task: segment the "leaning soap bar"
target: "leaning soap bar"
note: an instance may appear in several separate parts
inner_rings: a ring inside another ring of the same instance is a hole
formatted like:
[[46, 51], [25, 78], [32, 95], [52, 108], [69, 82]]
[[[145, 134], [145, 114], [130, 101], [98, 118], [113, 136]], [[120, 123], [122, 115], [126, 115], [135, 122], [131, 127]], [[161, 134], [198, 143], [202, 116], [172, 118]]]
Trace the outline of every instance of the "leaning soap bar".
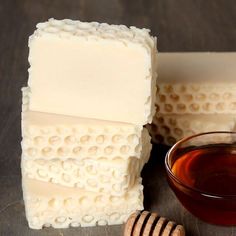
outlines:
[[37, 111], [107, 120], [126, 122], [141, 125], [151, 122], [155, 111], [156, 69], [156, 39], [149, 34], [149, 30], [132, 27], [129, 28], [123, 25], [116, 25], [100, 24], [96, 22], [88, 23], [78, 21], [49, 19], [49, 22], [39, 23], [36, 30], [29, 40], [29, 60], [30, 64], [29, 75], [29, 87], [31, 88], [29, 109], [32, 111]]
[[140, 158], [144, 143], [145, 144], [145, 148], [150, 149], [150, 140], [146, 129], [141, 126], [128, 123], [100, 120], [87, 118], [67, 116], [48, 113], [30, 111], [29, 109], [28, 88], [23, 88], [22, 125], [22, 135], [23, 139], [22, 144], [22, 152], [25, 159], [35, 160], [38, 159], [48, 159], [60, 158], [60, 160], [66, 160], [70, 158], [82, 159], [86, 157], [98, 160], [101, 157], [108, 157], [111, 159], [115, 157], [121, 157], [125, 159], [132, 157]]
[[159, 53], [158, 68], [158, 94], [156, 102], [157, 110], [158, 113], [167, 114], [187, 114], [197, 114], [201, 113], [205, 114], [220, 113], [227, 113], [236, 114], [236, 83], [235, 79], [236, 71], [236, 53], [203, 53]]

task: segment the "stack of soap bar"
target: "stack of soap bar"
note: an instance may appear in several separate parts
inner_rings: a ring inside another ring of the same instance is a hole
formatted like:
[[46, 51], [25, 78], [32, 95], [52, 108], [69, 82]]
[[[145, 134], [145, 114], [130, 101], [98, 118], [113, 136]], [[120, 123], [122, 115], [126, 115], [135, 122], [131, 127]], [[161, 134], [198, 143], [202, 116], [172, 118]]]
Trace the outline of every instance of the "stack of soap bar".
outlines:
[[157, 98], [156, 102], [157, 112], [152, 124], [149, 128], [154, 141], [160, 143], [164, 143], [168, 145], [172, 145], [181, 138], [198, 133], [203, 132], [215, 131], [220, 130], [231, 131], [235, 130], [236, 98], [236, 84], [235, 80], [236, 68], [236, 53], [159, 53], [158, 68], [158, 75]]
[[111, 224], [120, 224], [126, 221], [130, 214], [143, 208], [143, 188], [140, 175], [142, 168], [149, 158], [151, 148], [150, 139], [147, 129], [142, 127], [147, 123], [151, 123], [155, 113], [156, 75], [156, 45], [155, 38], [151, 37], [148, 30], [131, 27], [94, 23], [84, 23], [77, 21], [51, 19], [47, 22], [38, 24], [37, 29], [30, 38], [29, 43], [30, 50], [29, 59], [30, 64], [28, 88], [23, 88], [22, 123], [22, 159], [21, 164], [23, 193], [28, 223], [31, 228], [39, 229], [45, 226], [52, 226], [58, 228], [63, 228], [71, 226], [89, 226]]

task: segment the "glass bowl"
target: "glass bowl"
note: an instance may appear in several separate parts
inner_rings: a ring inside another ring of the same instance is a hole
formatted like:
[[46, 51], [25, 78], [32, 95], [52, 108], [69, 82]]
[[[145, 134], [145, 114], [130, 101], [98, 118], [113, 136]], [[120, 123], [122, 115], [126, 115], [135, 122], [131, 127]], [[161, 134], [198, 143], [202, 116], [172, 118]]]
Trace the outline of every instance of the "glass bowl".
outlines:
[[181, 140], [172, 147], [166, 155], [165, 164], [168, 182], [177, 197], [184, 207], [197, 217], [209, 223], [223, 225], [236, 225], [236, 132], [211, 132], [207, 133], [201, 133]]

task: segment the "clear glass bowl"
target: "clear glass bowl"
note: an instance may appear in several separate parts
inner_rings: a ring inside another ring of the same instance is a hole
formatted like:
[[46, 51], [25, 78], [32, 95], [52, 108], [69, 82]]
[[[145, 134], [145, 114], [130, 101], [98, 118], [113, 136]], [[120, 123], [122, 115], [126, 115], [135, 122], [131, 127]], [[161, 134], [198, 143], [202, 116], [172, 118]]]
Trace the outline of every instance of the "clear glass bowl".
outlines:
[[166, 155], [165, 164], [168, 182], [177, 197], [184, 207], [197, 217], [205, 221], [213, 224], [228, 225], [236, 225], [236, 132], [211, 132], [209, 133], [201, 133], [181, 140], [172, 147]]

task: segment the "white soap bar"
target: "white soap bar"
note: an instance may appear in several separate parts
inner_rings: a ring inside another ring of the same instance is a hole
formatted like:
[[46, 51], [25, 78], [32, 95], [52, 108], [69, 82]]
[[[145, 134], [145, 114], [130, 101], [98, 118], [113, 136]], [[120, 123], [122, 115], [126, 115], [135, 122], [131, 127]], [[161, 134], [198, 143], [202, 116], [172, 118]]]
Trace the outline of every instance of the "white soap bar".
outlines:
[[56, 157], [62, 160], [70, 158], [76, 158], [76, 159], [88, 157], [97, 159], [103, 156], [113, 158], [118, 156], [124, 158], [128, 158], [132, 156], [140, 157], [142, 148], [141, 137], [142, 127], [136, 126], [131, 124], [123, 123], [108, 122], [97, 120], [87, 119], [58, 115], [54, 115], [46, 113], [34, 112], [28, 111], [23, 115], [22, 126], [22, 133], [23, 137], [22, 146], [23, 156], [27, 159], [53, 159]]
[[23, 156], [21, 161], [22, 175], [29, 178], [47, 182], [55, 183], [70, 187], [77, 187], [96, 192], [107, 193], [116, 196], [121, 196], [131, 188], [133, 187], [135, 180], [139, 177], [144, 164], [148, 161], [151, 149], [150, 138], [146, 129], [145, 129], [146, 140], [145, 138], [142, 143], [143, 148], [140, 157], [133, 156], [126, 158], [119, 156], [113, 157], [113, 158], [108, 155], [95, 159], [85, 156], [81, 158], [69, 158], [63, 161], [61, 160], [60, 156], [54, 156], [54, 159], [49, 160], [46, 158], [33, 160], [29, 160]]
[[118, 156], [124, 158], [128, 158], [132, 156], [140, 157], [142, 149], [142, 140], [147, 140], [148, 136], [147, 132], [143, 130], [142, 126], [126, 123], [83, 118], [45, 113], [29, 111], [28, 102], [29, 102], [28, 93], [28, 88], [23, 88], [22, 127], [22, 135], [23, 139], [22, 144], [22, 152], [25, 159], [50, 159], [59, 158], [63, 160], [70, 158], [82, 159], [86, 157], [96, 159], [102, 157], [106, 157], [113, 158]]
[[236, 83], [235, 79], [236, 71], [236, 53], [159, 53], [158, 62], [158, 84], [157, 88], [158, 92], [156, 103], [158, 113], [167, 114], [185, 114], [183, 113], [196, 114], [228, 113], [235, 114], [236, 112]]
[[62, 161], [58, 159], [50, 160], [41, 159], [35, 160], [26, 160], [22, 157], [21, 165], [22, 171], [22, 176], [46, 182], [54, 183], [69, 187], [79, 188], [99, 193], [106, 193], [115, 196], [120, 196], [127, 192], [131, 188], [133, 187], [135, 179], [139, 177], [142, 169], [149, 156], [139, 159], [132, 157], [128, 159], [117, 158], [110, 160], [104, 156], [97, 160], [93, 160], [89, 158], [86, 158], [82, 160], [69, 159], [65, 161]]
[[172, 145], [181, 139], [192, 135], [204, 132], [221, 131], [236, 131], [236, 119], [235, 115], [225, 114], [211, 114], [207, 115], [201, 114], [193, 114], [195, 115], [188, 114], [178, 115], [174, 114], [170, 115], [164, 114], [156, 114], [153, 120], [153, 124], [146, 126], [149, 130], [152, 137], [153, 142], [158, 143], [162, 143], [168, 145]]
[[29, 57], [30, 66], [29, 73], [29, 87], [31, 88], [29, 109], [33, 111], [45, 112], [107, 120], [111, 120], [132, 123], [142, 125], [150, 123], [155, 112], [156, 66], [156, 39], [150, 36], [149, 30], [117, 25], [100, 24], [95, 22], [90, 23], [68, 20], [57, 20], [51, 19], [47, 22], [41, 23], [37, 25], [37, 29], [29, 40], [29, 46], [30, 50]]
[[143, 210], [143, 192], [142, 194], [143, 187], [140, 183], [140, 180], [136, 181], [135, 186], [122, 197], [116, 197], [106, 194], [96, 193], [82, 190], [78, 188], [71, 188], [65, 187], [55, 184], [42, 182], [40, 181], [23, 178], [22, 186], [27, 218], [30, 228], [36, 229], [40, 229], [43, 227], [66, 228], [70, 226], [75, 227], [80, 226], [111, 225], [124, 223], [130, 215], [137, 210]]

